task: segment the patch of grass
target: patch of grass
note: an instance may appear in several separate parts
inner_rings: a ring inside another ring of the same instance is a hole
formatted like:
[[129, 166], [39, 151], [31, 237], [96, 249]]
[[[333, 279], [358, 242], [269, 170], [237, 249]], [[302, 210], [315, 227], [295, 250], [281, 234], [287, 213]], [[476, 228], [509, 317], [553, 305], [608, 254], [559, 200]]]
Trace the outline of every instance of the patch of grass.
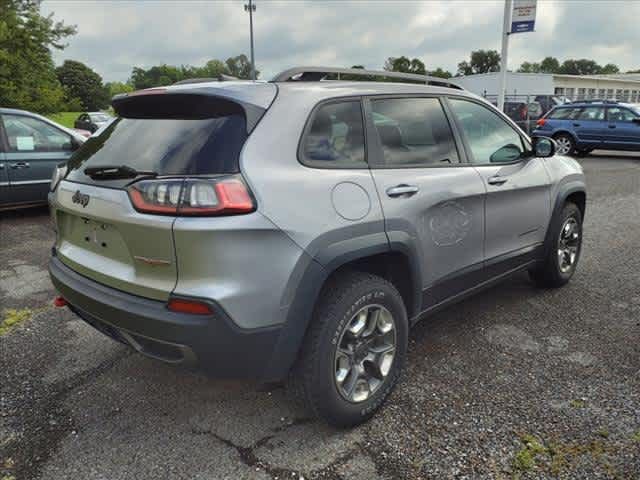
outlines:
[[632, 441], [640, 443], [640, 430], [638, 430], [632, 437]]
[[3, 318], [0, 324], [0, 336], [3, 336], [10, 332], [11, 330], [23, 322], [27, 320], [33, 315], [33, 311], [27, 308], [18, 310], [16, 309], [10, 309], [4, 310], [3, 314]]
[[12, 475], [3, 475], [2, 478], [2, 480], [16, 480], [16, 478]]
[[[555, 476], [559, 475], [563, 470], [568, 471], [578, 462], [580, 457], [590, 457], [614, 477], [614, 473], [606, 458], [616, 453], [616, 446], [606, 444], [603, 440], [594, 440], [584, 443], [556, 443], [540, 441], [533, 435], [519, 435], [523, 446], [515, 455], [512, 462], [514, 473], [514, 478], [520, 478], [521, 474], [536, 469], [549, 472]], [[603, 439], [608, 439], [609, 433], [604, 429], [596, 433]]]
[[56, 113], [47, 115], [48, 118], [68, 128], [74, 128], [73, 125], [75, 121], [82, 112], [60, 112]]
[[597, 432], [600, 437], [605, 438], [605, 439], [609, 437], [609, 433], [607, 429], [602, 429]]
[[523, 448], [516, 453], [513, 463], [514, 469], [521, 472], [525, 472], [533, 469], [536, 465], [536, 457], [539, 455], [545, 455], [548, 453], [548, 449], [532, 435], [522, 435], [521, 440], [523, 444]]
[[569, 402], [569, 403], [571, 407], [576, 408], [584, 408], [586, 405], [585, 401], [580, 399], [574, 399]]

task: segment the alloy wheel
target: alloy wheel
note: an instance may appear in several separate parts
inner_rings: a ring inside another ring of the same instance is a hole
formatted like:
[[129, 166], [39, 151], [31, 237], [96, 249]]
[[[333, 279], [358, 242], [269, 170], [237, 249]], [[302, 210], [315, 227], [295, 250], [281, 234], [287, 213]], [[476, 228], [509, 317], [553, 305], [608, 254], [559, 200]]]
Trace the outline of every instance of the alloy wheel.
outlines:
[[350, 320], [345, 327], [340, 337], [335, 354], [335, 373], [334, 378], [337, 389], [341, 396], [349, 402], [356, 403], [364, 402], [374, 394], [383, 383], [391, 370], [395, 356], [397, 338], [395, 321], [389, 310], [380, 305], [369, 305], [359, 310]]
[[572, 143], [570, 139], [568, 137], [564, 136], [560, 136], [556, 138], [557, 148], [557, 153], [561, 155], [566, 155], [570, 153], [572, 149]]
[[580, 245], [580, 230], [578, 222], [575, 217], [569, 217], [564, 223], [561, 229], [558, 242], [558, 247], [557, 251], [559, 268], [562, 273], [566, 274], [572, 269], [576, 262]]

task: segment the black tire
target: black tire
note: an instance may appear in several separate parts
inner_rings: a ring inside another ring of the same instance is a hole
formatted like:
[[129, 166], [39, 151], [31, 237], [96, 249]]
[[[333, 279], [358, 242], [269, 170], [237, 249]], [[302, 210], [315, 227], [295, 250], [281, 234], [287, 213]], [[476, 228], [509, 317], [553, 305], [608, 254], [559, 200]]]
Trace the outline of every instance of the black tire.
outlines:
[[[537, 286], [545, 288], [557, 288], [567, 284], [575, 272], [579, 259], [582, 248], [582, 217], [580, 209], [573, 203], [568, 202], [564, 206], [559, 216], [552, 221], [545, 246], [545, 255], [543, 260], [539, 266], [534, 269], [530, 270], [530, 276]], [[560, 245], [560, 238], [561, 232], [569, 220], [572, 219], [577, 223], [577, 250], [575, 254], [575, 258], [568, 269], [564, 270], [561, 265], [561, 261], [558, 252]]]
[[576, 146], [575, 141], [571, 135], [567, 133], [559, 133], [553, 137], [559, 145], [560, 149], [563, 143], [568, 146], [568, 151], [562, 153], [558, 152], [559, 154], [566, 155], [573, 155], [576, 151]]
[[592, 148], [586, 148], [584, 149], [580, 149], [576, 150], [576, 155], [579, 157], [584, 157], [590, 154], [593, 150]]
[[[394, 285], [380, 277], [367, 273], [347, 271], [330, 280], [323, 290], [315, 311], [312, 323], [307, 333], [298, 359], [291, 375], [289, 387], [300, 402], [316, 416], [337, 427], [350, 427], [364, 422], [376, 412], [393, 389], [397, 382], [405, 363], [408, 338], [408, 321], [405, 306], [401, 297]], [[336, 378], [336, 353], [343, 334], [357, 313], [368, 305], [385, 307], [392, 316], [395, 327], [395, 354], [387, 375], [367, 399], [357, 403], [350, 402], [339, 392]]]

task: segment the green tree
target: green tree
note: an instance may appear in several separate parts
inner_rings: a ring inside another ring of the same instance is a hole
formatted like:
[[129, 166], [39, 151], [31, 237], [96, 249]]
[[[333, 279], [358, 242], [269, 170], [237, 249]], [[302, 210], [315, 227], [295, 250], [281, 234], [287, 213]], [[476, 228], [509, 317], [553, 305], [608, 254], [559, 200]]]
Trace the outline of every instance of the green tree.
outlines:
[[517, 71], [520, 73], [537, 73], [541, 72], [541, 66], [539, 63], [523, 62]]
[[0, 105], [47, 113], [59, 110], [63, 104], [64, 92], [56, 76], [50, 49], [65, 49], [64, 39], [76, 33], [76, 28], [53, 20], [53, 13], [45, 17], [40, 14], [40, 0], [0, 0]]
[[540, 63], [540, 71], [543, 73], [558, 73], [560, 69], [560, 63], [557, 58], [549, 56], [543, 59]]
[[131, 76], [131, 83], [136, 90], [160, 86], [170, 85], [178, 81], [185, 79], [185, 68], [163, 64], [161, 65], [153, 66], [146, 70], [144, 68], [134, 67]]
[[410, 59], [404, 55], [400, 57], [389, 57], [385, 63], [384, 70], [389, 71], [425, 75], [426, 71], [425, 64], [420, 59], [416, 58]]
[[477, 50], [471, 52], [470, 61], [463, 61], [458, 64], [458, 74], [463, 75], [480, 74], [485, 73], [496, 72], [500, 70], [500, 64], [501, 58], [499, 53], [494, 50]]
[[80, 62], [72, 60], [65, 60], [63, 64], [56, 69], [56, 74], [65, 92], [65, 100], [79, 99], [82, 105], [85, 110], [98, 110], [107, 107], [109, 103], [109, 92], [103, 85], [101, 76], [84, 64]]
[[105, 83], [105, 88], [108, 92], [109, 98], [113, 98], [114, 96], [119, 94], [132, 92], [134, 89], [132, 85], [128, 82], [121, 82], [116, 81], [110, 82]]
[[440, 67], [436, 68], [438, 69], [428, 72], [429, 75], [436, 77], [443, 78], [447, 79], [453, 77], [452, 73], [446, 70], [444, 70]]
[[620, 73], [620, 70], [618, 66], [614, 64], [609, 63], [609, 64], [604, 65], [601, 69], [600, 73], [603, 74], [615, 74]]
[[[227, 70], [229, 75], [236, 77], [240, 79], [251, 79], [251, 64], [249, 60], [246, 55], [242, 54], [237, 56], [228, 58], [225, 63], [226, 63]], [[258, 78], [260, 73], [256, 68], [256, 78]]]
[[630, 70], [625, 73], [631, 74], [635, 74], [640, 73], [640, 69], [635, 69], [637, 70]]
[[559, 69], [559, 73], [565, 74], [580, 75], [586, 75], [597, 74], [601, 72], [602, 67], [593, 60], [587, 59], [566, 59], [562, 64]]

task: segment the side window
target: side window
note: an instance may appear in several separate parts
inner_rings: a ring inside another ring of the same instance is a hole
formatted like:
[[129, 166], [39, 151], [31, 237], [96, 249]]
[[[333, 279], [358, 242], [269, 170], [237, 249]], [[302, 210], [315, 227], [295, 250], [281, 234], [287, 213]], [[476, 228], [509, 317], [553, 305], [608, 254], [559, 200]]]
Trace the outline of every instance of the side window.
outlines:
[[627, 109], [618, 107], [608, 107], [608, 117], [609, 121], [614, 122], [632, 122], [634, 118], [638, 117], [631, 111]]
[[9, 145], [9, 151], [16, 152], [55, 152], [72, 150], [72, 146], [71, 137], [65, 133], [46, 123], [40, 120], [26, 116], [5, 114], [3, 117], [5, 129]]
[[579, 120], [604, 120], [604, 107], [591, 106], [583, 108], [581, 112], [577, 118]]
[[474, 163], [507, 163], [519, 160], [525, 152], [521, 136], [504, 120], [488, 108], [477, 103], [465, 100], [451, 98], [450, 102], [453, 110], [469, 144], [473, 158], [470, 160]]
[[373, 121], [377, 131], [383, 151], [386, 166], [427, 166], [458, 163], [458, 156], [452, 132], [439, 99], [435, 98], [397, 98], [395, 99], [371, 100]]
[[580, 114], [581, 108], [562, 107], [554, 110], [549, 116], [550, 119], [555, 119], [559, 120], [568, 119], [576, 119]]
[[367, 166], [365, 159], [364, 134], [361, 106], [360, 100], [347, 101], [325, 104], [315, 111], [310, 127], [307, 132], [302, 143], [302, 162], [310, 166], [330, 168], [362, 168]]

